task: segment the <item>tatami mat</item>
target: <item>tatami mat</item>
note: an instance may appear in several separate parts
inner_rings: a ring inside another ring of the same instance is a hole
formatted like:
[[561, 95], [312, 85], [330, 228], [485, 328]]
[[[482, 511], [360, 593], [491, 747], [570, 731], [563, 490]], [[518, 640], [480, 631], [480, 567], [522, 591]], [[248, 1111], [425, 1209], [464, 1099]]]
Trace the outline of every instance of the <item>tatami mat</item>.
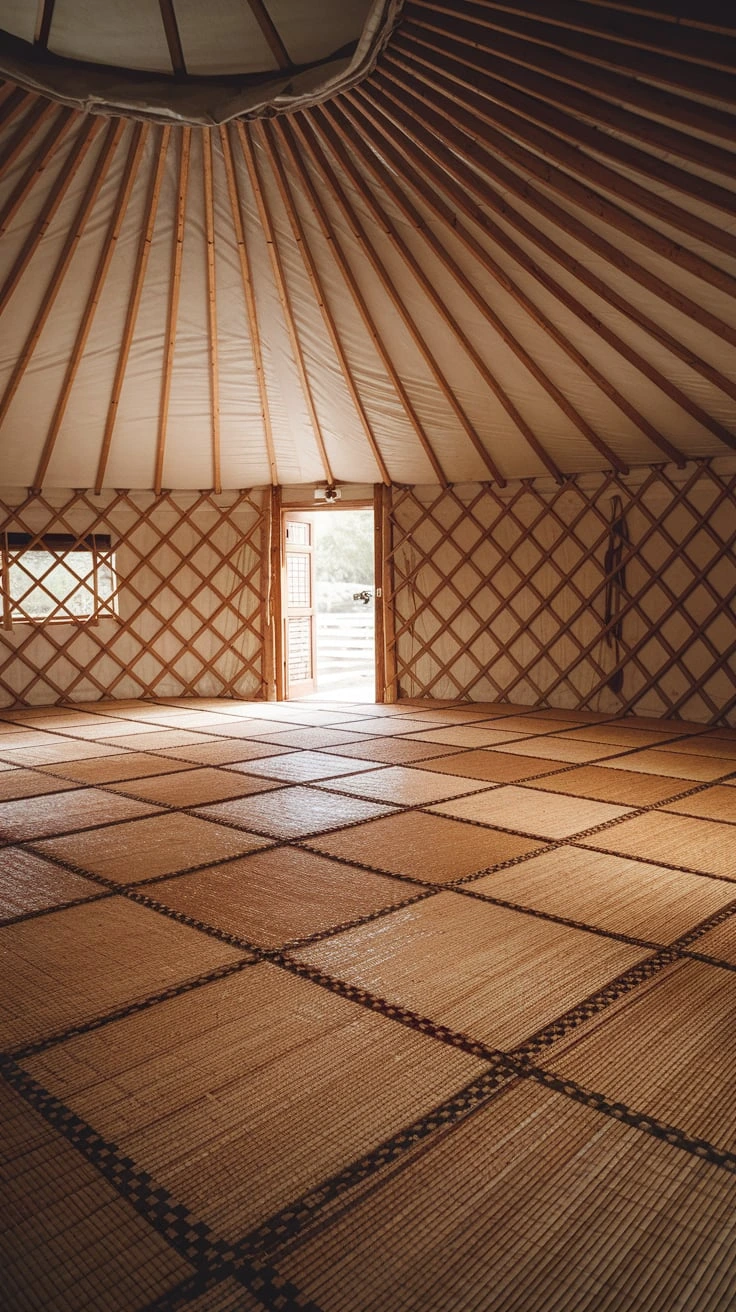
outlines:
[[511, 1090], [407, 1163], [358, 1195], [355, 1202], [279, 1262], [279, 1269], [325, 1312], [361, 1312], [399, 1307], [406, 1312], [446, 1312], [449, 1308], [487, 1312], [665, 1312], [675, 1308], [726, 1309], [732, 1248], [728, 1241], [736, 1190], [733, 1177], [711, 1166], [551, 1092], [527, 1084]]
[[[484, 1069], [480, 1060], [445, 1046], [268, 965], [257, 966], [25, 1060], [24, 1065], [50, 1092], [62, 1091], [66, 1104], [103, 1136], [111, 1139], [189, 1209], [231, 1241], [247, 1233], [251, 1227], [448, 1097]], [[123, 1087], [129, 1092], [125, 1107], [120, 1102]]]
[[726, 1312], [727, 1209], [735, 1210], [730, 1027], [736, 1008], [736, 731], [583, 711], [421, 701], [391, 705], [172, 698], [3, 711], [0, 721], [0, 1072], [8, 1106], [4, 1141], [0, 1129], [0, 1252], [7, 1253], [1, 1293], [12, 1312], [455, 1312]]

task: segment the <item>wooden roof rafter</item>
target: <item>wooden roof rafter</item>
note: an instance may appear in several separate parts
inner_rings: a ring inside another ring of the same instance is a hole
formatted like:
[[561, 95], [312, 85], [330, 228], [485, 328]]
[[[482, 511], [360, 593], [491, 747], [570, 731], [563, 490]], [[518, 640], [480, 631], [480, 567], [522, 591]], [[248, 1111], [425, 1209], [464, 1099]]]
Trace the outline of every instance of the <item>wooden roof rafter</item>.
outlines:
[[67, 366], [61, 389], [34, 478], [33, 489], [38, 491], [42, 488], [81, 360], [89, 335], [121, 229], [140, 164], [142, 153], [149, 131], [148, 126], [139, 123], [134, 125], [125, 167], [115, 204], [73, 348]]
[[98, 159], [72, 223], [51, 277], [45, 289], [41, 304], [19, 354], [0, 401], [0, 424], [4, 421], [11, 403], [21, 382], [28, 364], [34, 352], [76, 251], [98, 195], [101, 189], [126, 125], [123, 120], [109, 120]]
[[245, 126], [238, 121], [236, 126], [268, 249], [271, 265], [296, 366], [311, 422], [326, 481], [330, 485], [334, 484], [334, 479], [313, 397], [312, 386], [308, 376], [287, 287], [284, 271], [272, 221], [258, 174], [252, 142]]
[[[333, 170], [311, 134], [316, 127], [324, 141], [326, 133], [312, 110], [309, 116], [310, 129], [307, 139], [311, 156], [351, 230], [356, 236], [383, 290], [397, 311], [443, 397], [493, 479], [503, 485], [505, 480], [457, 398], [402, 297], [387, 276], [376, 249], [346, 196]], [[412, 259], [401, 242], [396, 246], [435, 307], [439, 304], [445, 322], [460, 341], [460, 330], [441, 305], [430, 282]], [[385, 214], [372, 196], [365, 192], [362, 197], [376, 217], [380, 213], [381, 230], [396, 244], [396, 234]], [[341, 166], [345, 169], [345, 159], [338, 155]]]
[[285, 71], [292, 67], [292, 62], [276, 26], [271, 16], [262, 0], [246, 0], [249, 7], [266, 41], [279, 69]]
[[180, 136], [179, 164], [175, 220], [174, 227], [167, 318], [161, 385], [161, 390], [153, 483], [155, 495], [161, 496], [168, 423], [173, 363], [176, 340], [181, 277], [192, 129], [185, 125]]
[[44, 50], [48, 49], [51, 28], [56, 0], [38, 0], [38, 9], [34, 35], [34, 44]]
[[141, 230], [133, 279], [118, 356], [117, 364], [111, 393], [98, 461], [94, 490], [99, 495], [103, 486], [131, 345], [135, 329], [142, 290], [148, 263], [158, 207], [168, 146], [172, 128], [166, 124], [162, 129], [147, 199], [144, 224]]
[[[441, 204], [436, 196], [405, 163], [403, 172], [397, 154], [389, 151], [388, 156], [393, 159], [396, 174], [411, 186], [422, 202], [465, 247], [478, 263], [525, 311], [545, 333], [577, 366], [667, 457], [680, 465], [684, 463], [684, 457], [590, 361], [514, 281], [507, 269], [502, 268], [458, 220], [457, 215]], [[361, 152], [361, 142], [366, 140], [361, 131], [361, 120], [352, 120], [358, 132], [348, 133], [347, 138], [354, 152], [360, 156], [384, 190], [389, 193], [411, 223], [476, 306], [494, 326], [498, 317], [480, 291], [476, 283], [469, 280], [452, 259], [393, 180], [391, 173], [380, 163], [375, 148]], [[513, 243], [503, 242], [503, 232], [495, 224], [487, 223], [487, 232], [494, 240], [499, 239], [526, 270], [528, 263], [520, 249], [513, 250]], [[350, 118], [350, 107], [343, 98], [341, 113]], [[328, 115], [334, 120], [335, 114], [325, 110]]]
[[[313, 211], [319, 223], [326, 242], [351, 293], [355, 305], [402, 406], [405, 415], [439, 483], [443, 486], [448, 486], [448, 479], [423, 427], [422, 423], [389, 354], [384, 346], [378, 329], [330, 223], [323, 202], [303, 164], [303, 159], [309, 148], [300, 119], [294, 116], [288, 126], [283, 118], [276, 125], [280, 138], [286, 146], [294, 172], [309, 199]], [[294, 148], [293, 131], [301, 149]]]
[[186, 64], [173, 0], [158, 0], [161, 18], [174, 76], [178, 78], [185, 78], [187, 74]]
[[262, 351], [257, 308], [246, 245], [243, 221], [228, 126], [221, 125], [219, 131], [234, 232], [245, 302], [259, 393], [262, 422], [271, 482], [274, 487], [279, 484], [279, 479]]
[[[385, 159], [397, 177], [410, 186], [481, 264], [493, 274], [492, 264], [484, 249], [457, 220], [458, 211], [477, 225], [521, 267], [583, 323], [704, 427], [729, 446], [735, 442], [732, 434], [709, 415], [657, 369], [652, 366], [628, 343], [553, 277], [548, 260], [543, 264], [533, 260], [488, 214], [489, 208], [508, 218], [508, 208], [487, 186], [481, 190], [475, 175], [465, 176], [463, 187], [454, 184], [448, 172], [435, 169], [426, 155], [421, 161], [412, 150], [409, 138], [403, 138], [400, 148], [385, 136], [380, 119], [364, 97], [355, 94], [342, 98], [340, 111], [355, 122], [363, 140], [369, 140], [365, 130], [370, 127], [371, 153]], [[629, 400], [575, 348], [567, 336], [551, 325], [555, 340], [631, 419], [671, 459], [680, 464], [683, 455], [643, 418]], [[484, 203], [483, 211], [472, 199], [474, 188]], [[554, 244], [546, 240], [545, 251], [554, 252]], [[360, 104], [364, 115], [359, 111], [356, 121], [354, 102]], [[605, 298], [605, 287], [595, 286], [597, 293]], [[414, 164], [422, 166], [423, 176], [415, 169]], [[443, 195], [450, 201], [449, 207], [440, 199]], [[525, 309], [529, 299], [521, 293]], [[541, 316], [545, 327], [549, 320]], [[504, 280], [511, 281], [504, 270]], [[691, 359], [682, 347], [681, 353]]]
[[295, 241], [304, 261], [305, 268], [346, 385], [377, 466], [382, 483], [389, 485], [391, 481], [387, 468], [355, 382], [354, 376], [338, 333], [336, 323], [323, 291], [318, 271], [308, 244], [289, 186], [281, 160], [263, 124], [257, 124], [257, 131], [275, 177], [281, 198], [291, 226]]
[[[452, 173], [455, 159], [459, 158], [473, 172], [478, 169], [482, 177], [502, 186], [537, 212], [545, 223], [550, 223], [603, 257], [607, 264], [619, 270], [689, 319], [712, 332], [716, 337], [736, 345], [736, 327], [707, 309], [610, 242], [568, 208], [564, 208], [499, 159], [499, 152], [457, 130], [441, 115], [430, 108], [429, 102], [390, 84], [376, 87], [375, 81], [368, 91], [365, 87], [358, 89], [383, 108], [387, 100], [397, 107], [399, 122], [405, 126], [407, 116], [411, 127], [403, 127], [414, 135], [417, 123], [420, 132], [433, 138], [441, 167]], [[395, 111], [388, 115], [396, 122]]]
[[[421, 268], [380, 205], [368, 192], [363, 191], [365, 202], [372, 211], [381, 231], [385, 232], [448, 328], [491, 392], [495, 395], [519, 433], [539, 458], [552, 477], [559, 481], [562, 473], [490, 369], [446, 307], [434, 285]], [[430, 247], [434, 255], [452, 274], [456, 281], [486, 317], [490, 325], [505, 339], [506, 329], [499, 318], [479, 295], [445, 251], [427, 230], [419, 215], [409, 207], [404, 197], [394, 192], [391, 185], [391, 195], [410, 223]], [[340, 123], [340, 115], [324, 107], [317, 115], [316, 120], [335, 157], [356, 188], [360, 189], [360, 179], [345, 151], [335, 137], [335, 132], [370, 171], [374, 169], [373, 161], [361, 149], [362, 143]], [[496, 481], [503, 482], [493, 464], [491, 472]], [[490, 465], [490, 454], [481, 453], [486, 464]], [[475, 434], [473, 442], [477, 449], [480, 438]]]
[[[452, 83], [441, 72], [409, 67], [403, 57], [389, 52], [382, 64], [382, 77], [395, 78], [400, 85], [425, 100], [430, 87], [432, 104], [442, 111], [444, 99], [451, 101], [453, 126], [505, 155], [514, 166], [535, 177], [566, 200], [686, 272], [730, 296], [736, 297], [736, 279], [719, 267], [607, 197], [619, 194], [630, 204], [713, 249], [731, 256], [734, 237], [596, 161], [593, 157], [567, 145], [557, 137], [531, 125], [495, 104], [491, 107], [482, 95], [466, 92], [461, 104]], [[444, 98], [438, 103], [435, 95]]]
[[63, 138], [74, 121], [73, 110], [64, 110], [57, 114], [50, 129], [34, 154], [23, 176], [10, 196], [0, 215], [0, 234], [5, 231], [60, 145]]
[[216, 493], [220, 493], [222, 489], [220, 435], [219, 362], [218, 339], [218, 325], [216, 293], [215, 241], [212, 150], [211, 129], [203, 128], [202, 134], [205, 230], [207, 282], [209, 384], [210, 389], [213, 486]]
[[37, 98], [32, 100], [29, 111], [15, 137], [14, 141], [4, 149], [0, 166], [0, 179], [26, 150], [40, 127], [56, 112], [57, 108], [54, 102]]
[[[732, 50], [734, 43], [719, 37], [713, 44], [712, 50], [721, 49], [709, 67], [704, 61], [690, 62], [683, 51], [694, 51], [694, 45], [683, 41], [679, 50], [652, 50], [630, 43], [623, 43], [591, 33], [577, 31], [573, 26], [554, 25], [549, 19], [550, 7], [542, 0], [545, 7], [544, 21], [536, 15], [532, 18], [515, 14], [511, 5], [506, 11], [491, 1], [480, 4], [475, 0], [412, 0], [412, 7], [441, 13], [451, 20], [457, 18], [476, 23], [479, 27], [512, 34], [533, 43], [571, 54], [596, 66], [619, 71], [623, 65], [627, 72], [679, 93], [731, 105], [733, 97], [732, 71]], [[555, 10], [559, 12], [560, 6], [556, 0]]]

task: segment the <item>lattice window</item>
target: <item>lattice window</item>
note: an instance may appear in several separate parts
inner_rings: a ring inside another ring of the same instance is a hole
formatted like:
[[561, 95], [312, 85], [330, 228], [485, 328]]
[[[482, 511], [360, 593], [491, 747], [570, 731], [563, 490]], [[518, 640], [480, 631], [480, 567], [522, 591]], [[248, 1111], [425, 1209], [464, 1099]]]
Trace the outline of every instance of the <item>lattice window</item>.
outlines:
[[[218, 696], [261, 697], [264, 692], [264, 653], [267, 535], [261, 492], [167, 494], [108, 492], [98, 497], [84, 491], [60, 496], [30, 496], [17, 507], [4, 506], [0, 534], [29, 536], [33, 542], [69, 539], [76, 543], [99, 537], [101, 561], [105, 538], [114, 546], [116, 567], [112, 585], [95, 625], [59, 613], [57, 623], [19, 624], [0, 631], [0, 703], [21, 705], [146, 696]], [[88, 573], [84, 586], [87, 591], [95, 586]]]
[[[501, 493], [488, 486], [461, 495], [457, 489], [392, 489], [390, 558], [393, 572], [394, 647], [400, 695], [507, 701], [550, 707], [580, 707], [724, 722], [736, 712], [736, 557], [736, 475], [720, 475], [710, 462], [699, 462], [677, 478], [661, 467], [646, 472], [639, 484], [610, 475], [568, 480], [553, 492], [527, 479]], [[606, 620], [607, 557], [613, 497], [620, 497], [630, 539], [622, 558], [626, 581], [617, 616]], [[623, 631], [619, 647], [606, 641], [617, 621]], [[611, 678], [619, 670], [624, 676], [619, 694], [612, 692]]]
[[14, 623], [46, 623], [58, 621], [98, 621], [101, 616], [110, 617], [116, 615], [115, 594], [115, 557], [109, 535], [92, 534], [80, 539], [70, 534], [48, 534], [37, 536], [27, 533], [6, 533], [0, 546], [2, 553], [2, 585], [0, 599], [3, 628], [12, 628]]

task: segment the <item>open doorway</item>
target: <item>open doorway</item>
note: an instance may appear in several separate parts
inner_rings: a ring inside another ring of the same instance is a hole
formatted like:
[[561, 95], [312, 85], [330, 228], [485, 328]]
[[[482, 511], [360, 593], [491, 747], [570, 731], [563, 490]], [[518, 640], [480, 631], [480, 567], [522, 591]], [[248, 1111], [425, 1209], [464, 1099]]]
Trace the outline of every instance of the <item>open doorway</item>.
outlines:
[[374, 521], [372, 508], [328, 508], [320, 510], [284, 510], [284, 643], [287, 697], [291, 700], [317, 696], [321, 699], [374, 702], [376, 693], [375, 648]]

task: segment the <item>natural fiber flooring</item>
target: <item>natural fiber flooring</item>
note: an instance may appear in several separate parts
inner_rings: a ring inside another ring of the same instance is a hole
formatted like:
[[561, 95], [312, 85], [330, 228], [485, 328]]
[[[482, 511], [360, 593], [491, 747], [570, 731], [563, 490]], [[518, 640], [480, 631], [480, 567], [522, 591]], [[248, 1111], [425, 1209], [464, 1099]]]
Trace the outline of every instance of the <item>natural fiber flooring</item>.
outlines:
[[679, 723], [503, 705], [267, 703], [178, 698], [0, 711], [0, 1102], [0, 1252], [3, 1306], [13, 1311], [228, 1312], [548, 1312], [720, 1312], [731, 1307], [736, 1179], [733, 1015], [736, 1011], [736, 731]]

